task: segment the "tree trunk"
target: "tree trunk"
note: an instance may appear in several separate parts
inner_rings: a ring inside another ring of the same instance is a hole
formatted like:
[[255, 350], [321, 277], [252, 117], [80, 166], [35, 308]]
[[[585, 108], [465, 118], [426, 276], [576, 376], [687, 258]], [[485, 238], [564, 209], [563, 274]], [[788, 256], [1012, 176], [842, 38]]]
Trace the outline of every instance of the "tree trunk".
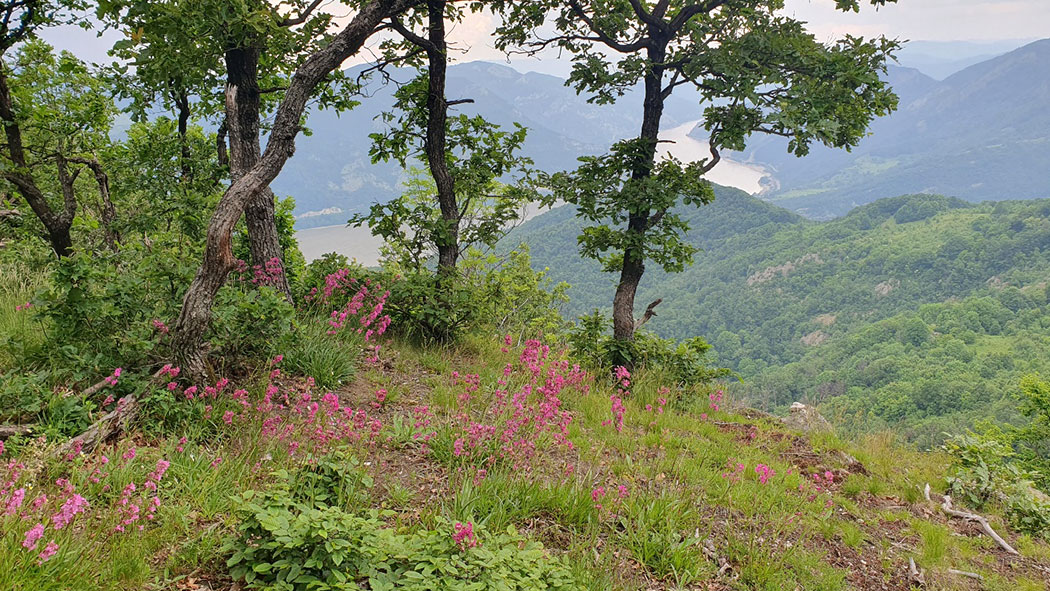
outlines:
[[[20, 128], [15, 118], [13, 105], [8, 84], [6, 67], [0, 62], [0, 120], [2, 120], [7, 143], [8, 158], [17, 170], [3, 173], [3, 177], [16, 187], [45, 228], [54, 251], [59, 258], [72, 254], [72, 241], [70, 232], [76, 210], [76, 203], [71, 184], [67, 189], [63, 184], [63, 211], [56, 214], [49, 205], [45, 196], [31, 175], [25, 155]], [[60, 158], [60, 177], [64, 175], [64, 161]]]
[[183, 182], [188, 182], [192, 181], [192, 170], [190, 162], [191, 158], [190, 150], [188, 142], [188, 125], [191, 114], [188, 96], [184, 90], [180, 89], [175, 98], [175, 102], [178, 114], [178, 132], [180, 144], [180, 172]]
[[[235, 182], [250, 170], [260, 160], [260, 91], [258, 83], [259, 48], [252, 46], [228, 49], [225, 55], [228, 79], [226, 93], [226, 122], [230, 145], [229, 157], [231, 180]], [[244, 211], [248, 235], [252, 265], [264, 269], [275, 259], [279, 264], [284, 260], [276, 225], [274, 195], [268, 186], [250, 199]], [[282, 272], [271, 278], [271, 285], [286, 296], [291, 302], [291, 294], [286, 275]]]
[[108, 247], [115, 251], [120, 240], [120, 236], [113, 227], [116, 217], [116, 209], [111, 197], [108, 175], [98, 160], [93, 158], [69, 158], [69, 161], [87, 166], [94, 174], [98, 188], [101, 202], [100, 216]]
[[[665, 52], [663, 48], [650, 48], [648, 52], [650, 71], [645, 75], [644, 86], [643, 119], [639, 138], [646, 143], [646, 151], [639, 159], [632, 173], [632, 179], [643, 179], [649, 177], [653, 170], [664, 103], [662, 84], [664, 69]], [[614, 339], [622, 343], [633, 341], [636, 325], [634, 317], [634, 305], [635, 295], [645, 270], [643, 249], [639, 246], [632, 246], [624, 249], [621, 275], [613, 301], [613, 329]], [[644, 243], [644, 235], [650, 224], [650, 210], [646, 209], [629, 213], [627, 232], [629, 244], [640, 245]], [[631, 366], [630, 359], [623, 358], [616, 360], [621, 364]]]
[[446, 157], [447, 105], [446, 90], [447, 51], [445, 37], [444, 15], [446, 0], [427, 0], [428, 18], [429, 23], [427, 51], [428, 59], [428, 90], [427, 103], [428, 119], [424, 148], [431, 173], [437, 188], [437, 197], [442, 217], [443, 225], [435, 237], [438, 254], [438, 272], [442, 275], [453, 275], [458, 257], [458, 236], [460, 215], [455, 193], [454, 180], [448, 168]]
[[322, 49], [310, 56], [296, 71], [275, 116], [274, 125], [264, 153], [255, 165], [231, 184], [217, 206], [208, 227], [202, 264], [185, 295], [183, 305], [174, 330], [172, 347], [175, 358], [192, 379], [204, 378], [206, 365], [202, 339], [211, 317], [211, 310], [214, 299], [234, 264], [231, 246], [232, 232], [247, 203], [259, 193], [264, 192], [294, 152], [294, 140], [300, 129], [300, 119], [313, 89], [329, 74], [360, 49], [384, 19], [401, 12], [417, 0], [375, 0], [365, 4], [349, 24]]

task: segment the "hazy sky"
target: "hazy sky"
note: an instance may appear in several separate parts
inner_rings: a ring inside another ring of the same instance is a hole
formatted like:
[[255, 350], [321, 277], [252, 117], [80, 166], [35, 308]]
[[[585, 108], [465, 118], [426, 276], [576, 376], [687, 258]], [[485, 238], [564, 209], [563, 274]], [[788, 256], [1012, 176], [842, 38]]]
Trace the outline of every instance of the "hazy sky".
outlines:
[[[903, 0], [878, 10], [866, 5], [859, 14], [840, 12], [834, 9], [834, 0], [787, 0], [786, 12], [809, 23], [811, 31], [821, 40], [831, 40], [845, 33], [869, 36], [882, 34], [903, 39], [941, 41], [959, 41], [1029, 40], [1050, 36], [1050, 0]], [[483, 60], [505, 61], [505, 57], [493, 47], [489, 36], [496, 19], [490, 15], [470, 15], [467, 21], [456, 26], [452, 34], [460, 47], [470, 48], [456, 57], [457, 61]], [[69, 49], [87, 61], [106, 61], [106, 50], [119, 35], [111, 32], [100, 40], [95, 33], [66, 27], [45, 31], [44, 38], [62, 49]], [[557, 72], [565, 70], [563, 64], [550, 63], [551, 57], [541, 61], [519, 62], [518, 66], [541, 71]]]

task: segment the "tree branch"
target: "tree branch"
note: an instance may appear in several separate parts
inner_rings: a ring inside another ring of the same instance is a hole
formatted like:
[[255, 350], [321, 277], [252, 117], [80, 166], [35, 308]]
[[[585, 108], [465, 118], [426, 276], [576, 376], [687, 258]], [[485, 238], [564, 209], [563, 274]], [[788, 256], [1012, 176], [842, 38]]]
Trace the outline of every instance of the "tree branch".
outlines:
[[413, 32], [409, 29], [396, 17], [392, 17], [390, 21], [392, 28], [400, 34], [404, 38], [411, 43], [421, 48], [427, 52], [441, 52], [441, 48], [427, 39]]
[[623, 43], [617, 40], [598, 27], [592, 18], [583, 9], [578, 0], [570, 0], [569, 3], [574, 13], [587, 25], [588, 29], [594, 33], [595, 37], [571, 36], [566, 36], [571, 40], [576, 39], [581, 40], [598, 41], [615, 50], [621, 53], [632, 53], [648, 46], [651, 40], [650, 38], [644, 37], [631, 43]]
[[685, 7], [672, 19], [667, 28], [673, 33], [677, 33], [691, 19], [698, 14], [703, 14], [711, 12], [726, 3], [727, 0], [710, 0], [697, 4], [693, 4]]
[[298, 25], [304, 23], [311, 15], [317, 7], [321, 4], [323, 0], [314, 0], [298, 17], [287, 17], [278, 24], [283, 27], [289, 27]]

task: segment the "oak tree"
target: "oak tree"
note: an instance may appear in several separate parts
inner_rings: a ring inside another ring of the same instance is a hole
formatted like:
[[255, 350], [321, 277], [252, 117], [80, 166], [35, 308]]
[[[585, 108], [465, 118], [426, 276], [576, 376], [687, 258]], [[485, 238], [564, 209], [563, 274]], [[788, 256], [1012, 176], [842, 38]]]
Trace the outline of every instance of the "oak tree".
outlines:
[[[848, 149], [858, 143], [872, 119], [896, 108], [896, 97], [880, 76], [899, 43], [881, 37], [869, 40], [848, 35], [831, 43], [822, 43], [806, 30], [805, 23], [783, 13], [784, 0], [496, 0], [492, 6], [505, 17], [497, 32], [500, 46], [513, 51], [535, 52], [554, 47], [571, 54], [574, 66], [568, 82], [600, 104], [615, 101], [636, 85], [643, 87], [642, 120], [638, 135], [613, 147], [607, 156], [586, 159], [577, 171], [556, 177], [552, 184], [557, 196], [576, 206], [588, 224], [579, 238], [582, 254], [600, 259], [606, 269], [620, 274], [613, 303], [614, 337], [623, 344], [632, 340], [635, 331], [634, 298], [648, 260], [674, 272], [689, 262], [694, 249], [680, 239], [687, 226], [674, 212], [679, 203], [702, 205], [714, 197], [698, 180], [718, 163], [723, 150], [742, 150], [753, 133], [790, 137], [789, 149], [801, 157], [813, 142]], [[681, 86], [692, 87], [699, 100], [697, 114], [709, 136], [710, 158], [688, 165], [656, 158], [664, 103]], [[839, 11], [859, 11], [860, 0], [835, 0]], [[893, 0], [869, 0], [876, 7]]]

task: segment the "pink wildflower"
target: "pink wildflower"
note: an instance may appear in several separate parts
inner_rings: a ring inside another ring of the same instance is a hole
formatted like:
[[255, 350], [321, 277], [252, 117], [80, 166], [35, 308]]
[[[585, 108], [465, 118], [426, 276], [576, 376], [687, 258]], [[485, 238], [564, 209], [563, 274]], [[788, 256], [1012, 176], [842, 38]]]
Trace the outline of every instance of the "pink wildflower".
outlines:
[[4, 516], [14, 515], [22, 504], [25, 494], [25, 488], [19, 488], [12, 493], [5, 509]]
[[765, 485], [771, 477], [775, 475], [775, 470], [768, 466], [764, 464], [759, 464], [755, 466], [755, 471], [758, 476], [759, 480], [761, 484]]
[[75, 494], [64, 503], [59, 512], [52, 516], [52, 520], [54, 529], [59, 530], [70, 523], [74, 516], [82, 512], [87, 508], [88, 504], [87, 500], [79, 494]]
[[473, 531], [473, 523], [471, 522], [464, 524], [456, 522], [454, 527], [453, 540], [463, 548], [471, 548], [477, 546], [478, 542]]
[[42, 564], [47, 561], [57, 553], [58, 549], [57, 543], [52, 540], [48, 543], [44, 549], [38, 556], [38, 564]]
[[28, 550], [35, 550], [38, 544], [39, 540], [43, 537], [45, 528], [42, 523], [39, 523], [25, 533], [25, 537], [22, 546]]

